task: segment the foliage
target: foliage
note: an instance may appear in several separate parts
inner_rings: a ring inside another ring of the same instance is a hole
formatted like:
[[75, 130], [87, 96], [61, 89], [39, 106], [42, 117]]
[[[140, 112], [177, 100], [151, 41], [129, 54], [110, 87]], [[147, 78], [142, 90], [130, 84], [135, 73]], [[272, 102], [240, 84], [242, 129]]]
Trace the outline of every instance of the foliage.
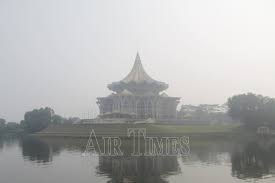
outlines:
[[62, 124], [64, 122], [64, 118], [62, 116], [58, 115], [53, 115], [52, 119], [52, 123], [55, 124]]
[[6, 120], [1, 118], [0, 119], [0, 128], [5, 126]]
[[21, 121], [21, 124], [24, 130], [29, 133], [33, 133], [38, 132], [42, 130], [48, 126], [52, 121], [52, 118], [54, 114], [54, 112], [51, 108], [47, 107], [45, 108], [35, 109], [32, 111], [26, 112], [24, 116], [24, 120]]
[[4, 133], [5, 129], [5, 123], [6, 123], [5, 119], [2, 119], [1, 117], [0, 122], [0, 135], [2, 135]]
[[228, 105], [229, 109], [228, 113], [233, 119], [238, 120], [246, 125], [247, 127], [252, 128], [256, 128], [262, 125], [265, 125], [274, 126], [275, 120], [275, 101], [273, 98], [265, 97], [261, 95], [256, 95], [252, 93], [250, 93], [246, 94], [236, 95], [228, 99]]
[[19, 124], [14, 122], [10, 122], [6, 123], [7, 122], [3, 119], [0, 119], [0, 136], [2, 136], [12, 134], [17, 134], [22, 133], [23, 130], [22, 129]]
[[71, 124], [76, 123], [80, 121], [80, 119], [76, 117], [66, 118], [63, 117], [54, 113], [54, 110], [48, 107], [45, 108], [35, 109], [31, 111], [25, 113], [24, 118], [25, 119], [21, 121], [21, 125], [26, 132], [28, 133], [32, 133], [39, 132], [49, 126], [47, 125], [54, 124]]
[[8, 122], [5, 127], [5, 133], [8, 134], [18, 134], [22, 132], [23, 130], [20, 125], [21, 124], [19, 124], [15, 122]]

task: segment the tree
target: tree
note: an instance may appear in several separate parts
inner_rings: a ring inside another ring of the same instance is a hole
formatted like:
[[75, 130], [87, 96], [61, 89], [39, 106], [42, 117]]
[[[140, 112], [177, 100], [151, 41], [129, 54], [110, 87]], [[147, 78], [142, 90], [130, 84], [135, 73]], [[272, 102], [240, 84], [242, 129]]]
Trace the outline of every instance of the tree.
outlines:
[[0, 137], [5, 131], [5, 126], [6, 120], [1, 118], [0, 119]]
[[15, 122], [8, 122], [5, 127], [5, 133], [10, 134], [17, 134], [22, 133], [22, 130], [19, 124]]
[[6, 120], [2, 118], [0, 118], [0, 128], [6, 127], [5, 126]]
[[53, 115], [52, 119], [52, 123], [55, 124], [62, 124], [64, 122], [64, 118], [59, 115]]
[[228, 99], [228, 104], [229, 110], [228, 112], [230, 116], [234, 119], [244, 123], [247, 127], [254, 128], [256, 128], [261, 125], [274, 125], [275, 119], [275, 100], [271, 98], [262, 96], [263, 95], [256, 95], [252, 93], [247, 93], [249, 94], [243, 94], [234, 96]]
[[52, 121], [52, 118], [54, 114], [54, 112], [51, 108], [47, 107], [45, 108], [35, 109], [32, 111], [26, 112], [24, 116], [24, 120], [21, 121], [21, 124], [23, 128], [26, 132], [33, 133], [38, 132], [42, 130], [48, 126]]

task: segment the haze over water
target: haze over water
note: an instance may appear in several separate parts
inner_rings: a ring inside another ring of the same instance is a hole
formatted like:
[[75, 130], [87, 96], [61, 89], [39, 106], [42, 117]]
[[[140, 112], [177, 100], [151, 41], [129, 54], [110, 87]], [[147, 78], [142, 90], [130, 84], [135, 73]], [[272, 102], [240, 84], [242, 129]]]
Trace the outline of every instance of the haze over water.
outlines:
[[247, 92], [252, 92], [275, 97], [274, 79], [275, 75], [274, 69], [275, 15], [275, 3], [271, 0], [260, 1], [254, 0], [233, 1], [219, 0], [155, 1], [133, 1], [83, 0], [79, 1], [67, 0], [54, 1], [30, 0], [23, 1], [17, 0], [0, 0], [0, 81], [1, 85], [0, 94], [0, 117], [12, 121], [20, 121], [26, 111], [45, 106], [51, 107], [59, 114], [63, 116], [78, 116], [82, 118], [93, 117], [97, 115], [96, 97], [105, 96], [111, 93], [105, 86], [110, 83], [122, 79], [129, 71], [133, 64], [136, 52], [139, 50], [143, 64], [147, 72], [154, 78], [167, 82], [170, 86], [167, 92], [169, 95], [182, 97], [182, 103], [187, 104], [217, 103], [221, 104], [225, 103], [227, 98], [235, 94]]
[[[227, 140], [206, 138], [203, 140], [199, 138], [191, 141], [191, 154], [186, 158], [171, 156], [135, 157], [131, 156], [123, 157], [97, 156], [82, 156], [88, 139], [51, 138], [42, 139], [31, 137], [18, 139], [0, 139], [0, 172], [1, 182], [10, 183], [18, 182], [22, 183], [37, 182], [45, 183], [52, 182], [68, 183], [79, 182], [132, 182], [204, 182], [208, 183], [217, 182], [233, 183], [238, 182], [274, 182], [274, 164], [274, 142], [270, 141], [252, 140], [237, 139]], [[127, 151], [133, 147], [126, 145], [123, 151]], [[123, 143], [127, 142], [123, 139]]]

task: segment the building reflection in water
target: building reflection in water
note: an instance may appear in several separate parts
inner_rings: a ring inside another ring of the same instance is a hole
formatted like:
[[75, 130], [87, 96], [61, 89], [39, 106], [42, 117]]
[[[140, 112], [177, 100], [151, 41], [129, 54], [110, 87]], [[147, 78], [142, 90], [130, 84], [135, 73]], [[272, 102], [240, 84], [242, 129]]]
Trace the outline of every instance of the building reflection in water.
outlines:
[[158, 156], [152, 157], [148, 156], [130, 157], [116, 157], [100, 156], [99, 159], [98, 173], [107, 175], [111, 178], [110, 182], [120, 183], [121, 182], [166, 182], [165, 179], [168, 176], [174, 174], [178, 174], [180, 171], [178, 162], [177, 157], [173, 156], [168, 157]]
[[[275, 175], [275, 141], [265, 139], [263, 140], [256, 138], [254, 140], [250, 139], [237, 139], [196, 139], [192, 138], [191, 141], [191, 153], [187, 160], [184, 158], [179, 158], [175, 156], [141, 156], [137, 157], [128, 155], [132, 150], [132, 143], [128, 140], [123, 141], [122, 151], [126, 153], [128, 156], [117, 157], [107, 156], [98, 156], [98, 163], [96, 173], [99, 175], [103, 175], [109, 177], [111, 182], [166, 182], [170, 175], [173, 175], [183, 173], [180, 167], [186, 166], [204, 163], [205, 167], [225, 163], [232, 168], [232, 176], [239, 178], [239, 179], [262, 178], [266, 175]], [[37, 163], [47, 163], [53, 161], [53, 157], [58, 155], [62, 151], [71, 151], [78, 152], [81, 160], [81, 153], [84, 152], [87, 141], [87, 139], [54, 138], [42, 138], [28, 137], [20, 140], [19, 144], [21, 148], [23, 157], [27, 160]], [[0, 139], [0, 148], [6, 145], [13, 142], [2, 142]]]

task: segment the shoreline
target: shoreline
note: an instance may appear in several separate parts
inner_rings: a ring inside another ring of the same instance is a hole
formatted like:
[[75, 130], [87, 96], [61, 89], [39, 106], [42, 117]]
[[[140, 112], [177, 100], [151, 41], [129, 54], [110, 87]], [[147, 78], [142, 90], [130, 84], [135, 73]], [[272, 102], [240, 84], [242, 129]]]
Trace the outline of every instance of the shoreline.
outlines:
[[129, 138], [127, 135], [127, 128], [141, 128], [146, 129], [146, 136], [157, 137], [179, 137], [183, 136], [194, 137], [201, 137], [222, 138], [220, 137], [228, 138], [232, 138], [242, 136], [247, 137], [256, 136], [256, 134], [250, 133], [245, 133], [241, 130], [239, 125], [186, 125], [164, 124], [82, 124], [78, 125], [51, 125], [47, 128], [38, 133], [32, 134], [32, 136], [47, 137], [61, 137], [68, 138], [66, 137], [79, 138], [89, 138], [90, 134], [93, 129], [97, 137], [101, 137], [108, 136], [112, 137]]

